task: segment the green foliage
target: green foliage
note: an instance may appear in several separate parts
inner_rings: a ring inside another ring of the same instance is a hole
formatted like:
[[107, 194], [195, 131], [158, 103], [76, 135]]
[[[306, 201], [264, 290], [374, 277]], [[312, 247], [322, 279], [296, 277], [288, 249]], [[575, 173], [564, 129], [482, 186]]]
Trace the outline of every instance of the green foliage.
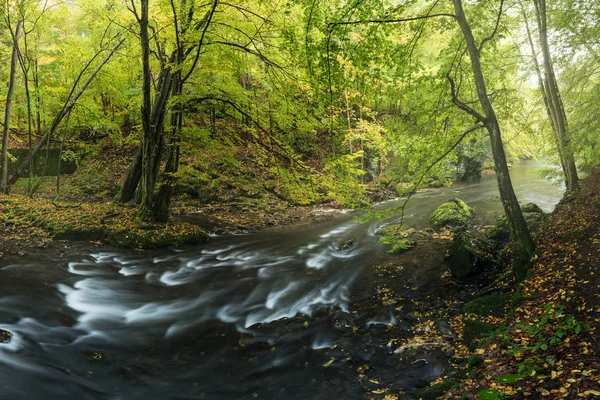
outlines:
[[377, 234], [384, 235], [379, 239], [378, 243], [393, 246], [388, 251], [388, 253], [399, 253], [414, 248], [416, 244], [414, 240], [413, 240], [408, 237], [416, 231], [403, 225], [395, 225], [389, 225], [381, 229]]
[[517, 324], [517, 328], [528, 334], [528, 336], [536, 338], [535, 344], [531, 346], [515, 346], [506, 352], [510, 354], [520, 354], [527, 351], [546, 351], [552, 346], [560, 343], [569, 336], [573, 336], [585, 331], [589, 331], [590, 327], [587, 323], [576, 320], [573, 315], [564, 313], [564, 305], [547, 304], [544, 308], [543, 314], [533, 319], [533, 324]]
[[466, 226], [475, 214], [473, 209], [467, 205], [464, 201], [454, 198], [439, 206], [431, 215], [429, 219], [432, 224], [436, 227], [439, 228], [446, 226], [455, 227]]
[[483, 400], [501, 400], [508, 399], [509, 397], [495, 390], [484, 390], [477, 393], [478, 399]]
[[355, 208], [367, 203], [367, 199], [365, 195], [364, 185], [359, 182], [358, 177], [364, 175], [364, 171], [360, 167], [361, 163], [362, 151], [357, 153], [340, 156], [326, 164], [324, 170], [327, 174], [323, 179], [323, 183], [327, 190], [327, 196], [337, 200], [342, 207]]
[[304, 176], [293, 170], [280, 167], [270, 169], [276, 178], [273, 188], [268, 189], [279, 196], [289, 202], [296, 205], [307, 205], [319, 202], [322, 198], [321, 194], [317, 191], [319, 187], [312, 176]]
[[466, 230], [459, 230], [454, 233], [453, 240], [453, 245], [452, 247], [454, 251], [467, 252], [477, 256], [477, 252], [473, 244], [473, 237], [470, 231]]

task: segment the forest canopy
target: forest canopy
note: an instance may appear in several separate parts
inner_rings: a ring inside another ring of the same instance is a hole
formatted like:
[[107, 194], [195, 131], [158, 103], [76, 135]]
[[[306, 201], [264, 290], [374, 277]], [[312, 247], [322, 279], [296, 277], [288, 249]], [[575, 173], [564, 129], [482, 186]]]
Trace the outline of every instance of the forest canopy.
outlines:
[[[523, 158], [545, 157], [561, 168], [545, 171], [565, 181], [568, 190], [577, 190], [578, 172], [594, 169], [599, 163], [596, 96], [599, 65], [597, 35], [600, 6], [592, 1], [501, 0], [488, 2], [368, 0], [336, 1], [296, 0], [269, 1], [121, 0], [10, 0], [2, 4], [1, 79], [0, 97], [4, 105], [1, 188], [5, 193], [18, 186], [32, 195], [50, 169], [61, 175], [61, 163], [82, 164], [101, 155], [118, 154], [124, 167], [112, 169], [110, 194], [115, 200], [139, 205], [139, 218], [159, 221], [168, 219], [171, 197], [181, 196], [207, 203], [224, 200], [227, 195], [254, 197], [266, 192], [294, 205], [334, 201], [344, 208], [368, 205], [376, 193], [407, 194], [422, 186], [442, 186], [479, 176], [484, 168], [496, 169], [506, 214], [511, 212], [508, 182], [502, 183], [503, 165]], [[56, 161], [47, 155], [58, 151]]]

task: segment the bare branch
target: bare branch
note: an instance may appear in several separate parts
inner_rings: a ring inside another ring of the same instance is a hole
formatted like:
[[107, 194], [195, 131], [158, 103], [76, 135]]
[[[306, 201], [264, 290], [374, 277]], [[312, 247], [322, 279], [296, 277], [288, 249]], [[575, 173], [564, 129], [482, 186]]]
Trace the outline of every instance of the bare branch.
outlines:
[[458, 99], [456, 91], [455, 83], [451, 76], [449, 71], [446, 76], [450, 83], [451, 87], [452, 102], [460, 109], [473, 116], [477, 121], [485, 124], [486, 118], [465, 103]]
[[364, 20], [348, 21], [334, 22], [327, 24], [330, 28], [334, 26], [343, 25], [358, 25], [371, 24], [394, 23], [401, 23], [414, 21], [432, 18], [439, 17], [446, 17], [453, 18], [457, 17], [453, 14], [447, 13], [439, 13], [437, 14], [431, 14], [412, 17], [401, 18], [395, 19], [380, 19]]
[[219, 0], [214, 0], [211, 8], [205, 15], [202, 21], [199, 22], [200, 25], [197, 25], [198, 30], [204, 24], [201, 36], [199, 41], [197, 45], [197, 51], [194, 59], [192, 65], [187, 73], [182, 78], [181, 82], [184, 83], [187, 81], [195, 69], [199, 59], [203, 46], [206, 33], [213, 17], [217, 6], [219, 4]]
[[477, 52], [481, 52], [482, 49], [484, 45], [487, 41], [492, 40], [495, 36], [498, 30], [501, 17], [503, 10], [504, 0], [501, 0], [500, 6], [497, 17], [495, 27], [491, 35], [483, 39], [480, 44]]

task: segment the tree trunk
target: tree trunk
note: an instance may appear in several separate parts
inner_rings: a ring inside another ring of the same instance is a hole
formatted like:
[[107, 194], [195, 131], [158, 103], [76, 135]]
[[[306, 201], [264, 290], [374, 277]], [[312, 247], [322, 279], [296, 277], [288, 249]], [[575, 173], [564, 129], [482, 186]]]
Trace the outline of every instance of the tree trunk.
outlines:
[[2, 141], [2, 147], [0, 172], [0, 191], [3, 193], [8, 193], [9, 188], [8, 183], [8, 147], [10, 128], [10, 122], [12, 107], [12, 102], [14, 91], [15, 79], [17, 66], [18, 48], [18, 43], [21, 32], [22, 21], [18, 21], [13, 41], [9, 82], [8, 91], [6, 101], [5, 110], [4, 125]]
[[120, 192], [119, 199], [120, 202], [129, 202], [134, 198], [136, 190], [138, 186], [141, 176], [142, 147], [140, 146], [136, 152], [136, 154], [128, 170], [126, 175]]
[[564, 166], [567, 191], [574, 192], [579, 190], [578, 177], [575, 163], [573, 150], [569, 140], [567, 119], [555, 74], [550, 53], [547, 34], [547, 25], [546, 4], [545, 0], [534, 0], [538, 26], [539, 36], [543, 57], [543, 62], [545, 77], [545, 83], [546, 95], [548, 99], [548, 104], [555, 119], [558, 144]]
[[[171, 117], [170, 128], [168, 138], [167, 159], [164, 172], [162, 176], [162, 180], [154, 202], [153, 217], [156, 222], [164, 222], [168, 221], [170, 204], [174, 188], [174, 181], [173, 174], [178, 171], [179, 159], [179, 138], [182, 127], [183, 117], [181, 110], [177, 109], [172, 112]], [[182, 84], [180, 75], [178, 72], [173, 87], [173, 96], [177, 96], [181, 94], [182, 90]]]
[[456, 18], [466, 42], [471, 62], [472, 70], [479, 100], [484, 113], [483, 122], [489, 134], [501, 200], [508, 223], [511, 239], [523, 261], [528, 261], [535, 249], [535, 245], [531, 237], [514, 191], [509, 173], [505, 154], [503, 146], [500, 127], [494, 109], [489, 99], [485, 79], [481, 67], [479, 50], [464, 12], [461, 0], [453, 0]]
[[554, 133], [562, 169], [565, 180], [568, 179], [567, 169], [563, 153], [562, 143], [558, 134], [557, 123], [556, 116], [552, 107], [551, 107], [540, 66], [537, 59], [537, 54], [530, 29], [526, 12], [522, 3], [521, 5], [521, 9], [532, 54], [532, 59], [538, 82], [539, 88], [551, 126], [552, 130]]

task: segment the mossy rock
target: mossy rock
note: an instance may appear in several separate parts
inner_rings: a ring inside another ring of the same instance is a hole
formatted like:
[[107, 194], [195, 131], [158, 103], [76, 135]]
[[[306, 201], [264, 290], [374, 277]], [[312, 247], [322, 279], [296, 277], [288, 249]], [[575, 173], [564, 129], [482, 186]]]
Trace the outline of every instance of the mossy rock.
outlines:
[[355, 245], [355, 241], [354, 239], [350, 239], [348, 240], [339, 246], [339, 250], [343, 251], [348, 250], [354, 247]]
[[447, 260], [449, 267], [455, 277], [459, 278], [463, 278], [475, 273], [479, 257], [473, 245], [473, 238], [470, 232], [464, 229], [456, 232], [453, 239], [451, 249], [451, 253]]
[[496, 325], [484, 322], [474, 319], [466, 319], [464, 322], [463, 340], [465, 345], [469, 348], [470, 351], [474, 351], [478, 346], [482, 339], [492, 336], [498, 327]]
[[483, 363], [484, 362], [483, 358], [479, 355], [473, 355], [469, 357], [467, 365], [467, 369], [470, 371], [480, 367]]
[[456, 380], [445, 380], [441, 382], [424, 388], [416, 389], [410, 393], [417, 398], [425, 400], [434, 400], [439, 398], [443, 396], [446, 392], [459, 386], [460, 382]]
[[521, 209], [523, 213], [533, 213], [544, 214], [544, 212], [537, 204], [529, 202], [521, 206]]
[[503, 294], [491, 294], [477, 298], [463, 306], [463, 310], [465, 313], [474, 314], [482, 316], [486, 316], [491, 315], [499, 316], [503, 313], [505, 306], [507, 302], [507, 296]]
[[435, 228], [449, 227], [454, 228], [467, 225], [475, 215], [474, 210], [463, 201], [457, 198], [453, 198], [438, 207], [431, 215], [429, 219]]

